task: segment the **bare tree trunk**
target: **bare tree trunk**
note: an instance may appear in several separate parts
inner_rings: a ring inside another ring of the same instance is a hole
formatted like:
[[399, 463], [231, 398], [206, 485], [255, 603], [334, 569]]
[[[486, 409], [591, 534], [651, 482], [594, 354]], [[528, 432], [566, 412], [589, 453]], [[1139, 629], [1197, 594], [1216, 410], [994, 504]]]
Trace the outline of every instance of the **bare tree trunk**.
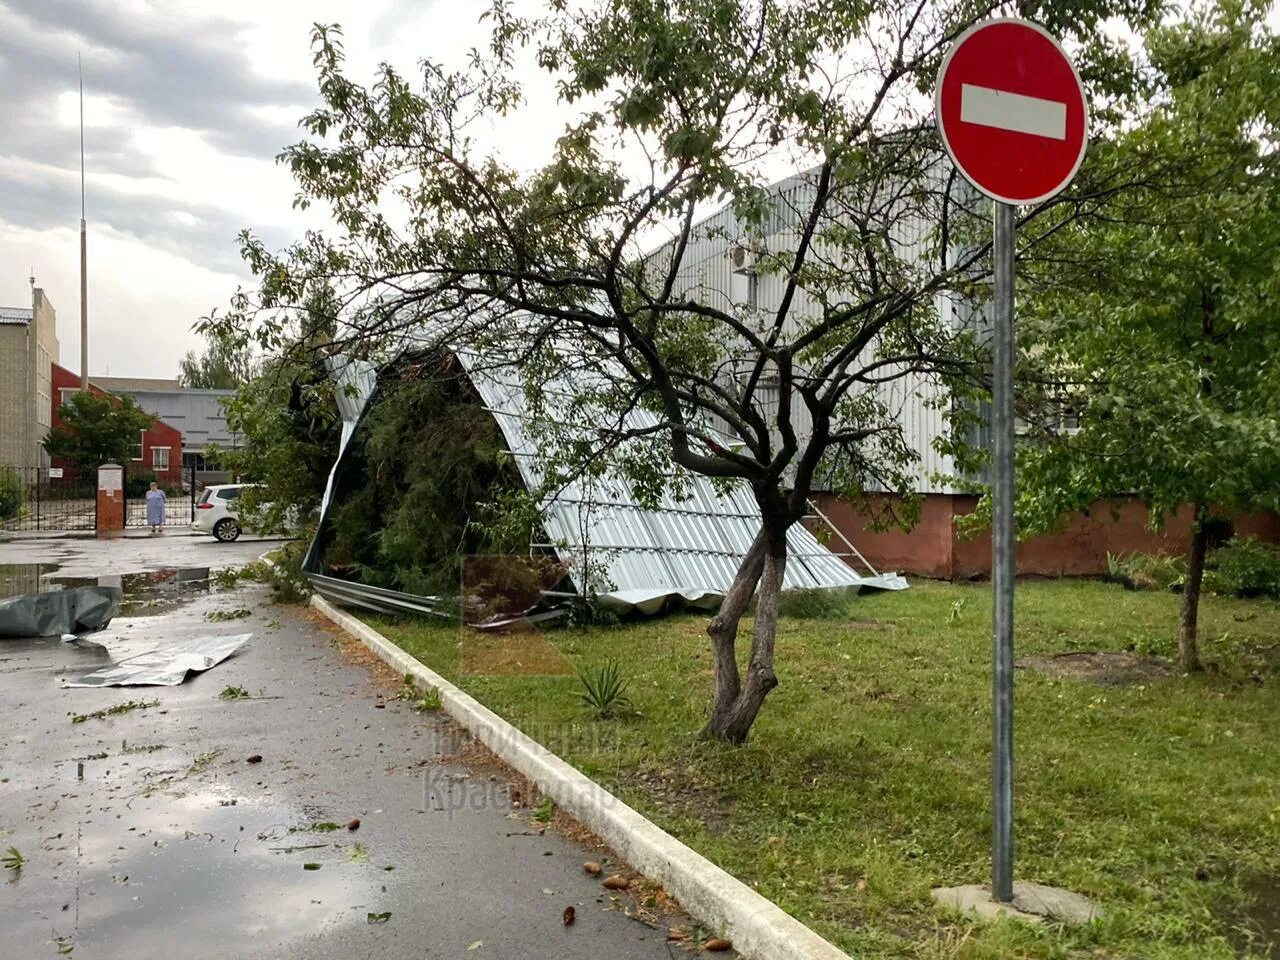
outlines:
[[1208, 512], [1204, 505], [1196, 504], [1193, 518], [1191, 543], [1186, 581], [1182, 598], [1179, 635], [1179, 659], [1182, 669], [1189, 672], [1200, 671], [1202, 667], [1198, 651], [1198, 613], [1208, 536], [1207, 526]]
[[715, 617], [710, 621], [707, 630], [712, 642], [715, 689], [711, 720], [703, 732], [704, 737], [715, 736], [713, 729], [717, 718], [726, 715], [740, 694], [741, 684], [736, 657], [736, 642], [740, 621], [749, 604], [763, 570], [765, 553], [765, 531], [761, 529], [740, 565], [734, 580]]
[[[787, 558], [785, 532], [768, 534], [763, 529], [729, 593], [733, 593], [743, 586], [744, 573], [750, 574], [752, 581], [747, 593], [748, 599], [757, 579], [759, 584], [753, 634], [752, 651], [745, 678], [739, 677], [733, 651], [737, 623], [746, 604], [743, 600], [733, 619], [733, 636], [728, 639], [727, 657], [732, 667], [732, 686], [721, 683], [721, 658], [724, 654], [715, 631], [719, 615], [709, 628], [717, 648], [717, 696], [710, 719], [701, 736], [739, 744], [745, 741], [766, 697], [778, 684], [773, 666], [780, 597]], [[749, 571], [747, 560], [754, 560]]]

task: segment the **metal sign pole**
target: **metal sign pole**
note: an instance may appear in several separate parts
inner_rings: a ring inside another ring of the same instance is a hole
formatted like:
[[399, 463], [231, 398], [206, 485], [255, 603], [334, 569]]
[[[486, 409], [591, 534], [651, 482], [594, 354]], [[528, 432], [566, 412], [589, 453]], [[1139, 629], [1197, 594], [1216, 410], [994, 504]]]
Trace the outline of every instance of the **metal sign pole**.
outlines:
[[992, 893], [995, 900], [1005, 902], [1013, 900], [1013, 610], [1015, 561], [1014, 515], [1014, 417], [1013, 394], [1014, 338], [1015, 206], [996, 201], [994, 221], [994, 325], [992, 407], [994, 509], [992, 535], [993, 605]]

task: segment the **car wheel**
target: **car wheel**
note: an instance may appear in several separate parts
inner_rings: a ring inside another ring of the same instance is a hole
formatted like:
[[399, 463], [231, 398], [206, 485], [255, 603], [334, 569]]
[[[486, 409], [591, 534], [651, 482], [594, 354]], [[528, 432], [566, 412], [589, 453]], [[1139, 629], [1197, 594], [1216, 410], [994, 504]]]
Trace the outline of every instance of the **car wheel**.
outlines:
[[216, 539], [221, 542], [234, 542], [240, 535], [241, 531], [237, 522], [230, 518], [224, 518], [216, 523], [213, 529], [213, 534]]

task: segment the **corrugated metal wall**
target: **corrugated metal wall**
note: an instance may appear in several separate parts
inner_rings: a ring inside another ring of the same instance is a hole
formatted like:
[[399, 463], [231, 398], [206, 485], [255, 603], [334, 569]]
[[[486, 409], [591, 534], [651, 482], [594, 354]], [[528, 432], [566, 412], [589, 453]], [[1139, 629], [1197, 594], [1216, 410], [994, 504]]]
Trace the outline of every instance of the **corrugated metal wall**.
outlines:
[[[725, 209], [696, 224], [678, 274], [680, 288], [700, 301], [723, 307], [733, 305], [741, 317], [751, 316], [753, 300], [761, 324], [775, 313], [784, 295], [785, 277], [779, 273], [767, 273], [751, 278], [733, 272], [729, 256], [731, 245], [746, 232], [731, 210]], [[875, 388], [877, 398], [902, 418], [906, 440], [919, 458], [914, 472], [918, 490], [926, 492], [955, 492], [935, 478], [954, 473], [952, 459], [937, 452], [931, 444], [944, 431], [943, 388], [922, 375], [911, 374]], [[815, 186], [804, 174], [778, 182], [771, 190], [773, 202], [765, 243], [772, 253], [796, 248], [797, 222], [812, 201]], [[906, 211], [891, 229], [892, 242], [903, 257], [920, 256], [928, 245], [927, 238], [934, 224], [916, 212]], [[798, 290], [789, 315], [792, 319], [816, 316], [820, 307], [809, 292]], [[933, 304], [944, 322], [957, 323], [971, 311], [955, 311], [948, 296], [940, 293]], [[812, 426], [803, 404], [793, 404], [792, 428], [803, 436]], [[674, 246], [669, 242], [649, 256], [653, 269], [667, 270]], [[770, 413], [777, 410], [777, 399], [762, 389], [761, 407]], [[789, 325], [793, 331], [800, 321], [793, 319]], [[723, 423], [714, 426], [726, 431]]]

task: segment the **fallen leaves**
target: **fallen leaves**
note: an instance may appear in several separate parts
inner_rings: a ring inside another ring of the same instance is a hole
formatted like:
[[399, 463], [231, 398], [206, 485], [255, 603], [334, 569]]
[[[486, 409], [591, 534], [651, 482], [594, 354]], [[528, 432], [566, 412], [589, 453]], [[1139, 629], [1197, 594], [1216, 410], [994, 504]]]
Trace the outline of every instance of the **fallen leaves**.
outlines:
[[366, 919], [368, 924], [379, 924], [387, 922], [390, 918], [392, 914], [389, 912], [381, 912], [379, 913], [369, 912]]
[[345, 824], [347, 831], [354, 831], [359, 829], [361, 822], [358, 817], [353, 817]]
[[251, 764], [256, 764], [262, 762], [263, 758], [262, 754], [255, 754], [246, 758], [246, 763]]
[[702, 943], [701, 950], [708, 952], [724, 952], [732, 949], [732, 944], [728, 939], [722, 938], [710, 938]]
[[565, 907], [563, 914], [563, 925], [567, 927], [573, 925], [576, 919], [576, 912], [574, 907], [572, 905]]
[[620, 875], [611, 875], [603, 880], [602, 884], [606, 889], [615, 890], [626, 890], [630, 885], [630, 881]]
[[588, 861], [583, 864], [583, 868], [585, 872], [593, 876], [598, 876], [602, 871], [602, 867], [599, 863], [592, 861]]

